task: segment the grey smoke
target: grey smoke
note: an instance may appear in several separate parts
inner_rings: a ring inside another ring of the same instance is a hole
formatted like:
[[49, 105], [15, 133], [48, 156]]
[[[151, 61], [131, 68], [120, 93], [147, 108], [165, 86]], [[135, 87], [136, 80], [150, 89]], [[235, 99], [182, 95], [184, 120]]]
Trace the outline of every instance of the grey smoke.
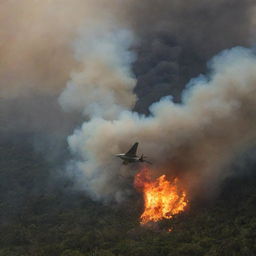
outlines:
[[228, 167], [234, 157], [254, 144], [256, 136], [256, 116], [255, 112], [256, 102], [256, 57], [253, 51], [245, 48], [239, 47], [224, 51], [209, 62], [210, 76], [200, 76], [189, 83], [188, 88], [183, 94], [183, 99], [181, 104], [174, 103], [169, 96], [151, 105], [150, 110], [151, 114], [147, 117], [131, 111], [123, 111], [113, 120], [109, 120], [99, 117], [93, 118], [85, 123], [68, 138], [69, 145], [73, 153], [79, 155], [80, 160], [75, 163], [75, 168], [80, 171], [79, 182], [81, 187], [85, 188], [94, 198], [109, 200], [122, 198], [131, 191], [124, 189], [124, 182], [135, 172], [139, 170], [139, 166], [123, 167], [113, 155], [119, 152], [123, 152], [135, 141], [141, 142], [140, 151], [149, 156], [154, 165], [152, 169], [153, 176], [157, 176], [164, 173], [170, 176], [179, 175], [193, 196], [207, 188], [213, 192], [222, 180], [229, 174]]
[[133, 92], [136, 82], [131, 70], [131, 66], [135, 59], [135, 54], [128, 49], [132, 46], [134, 40], [131, 32], [127, 30], [113, 30], [106, 27], [101, 28], [94, 31], [85, 31], [76, 42], [74, 45], [76, 59], [82, 63], [82, 71], [71, 74], [71, 80], [68, 82], [67, 87], [60, 96], [59, 101], [63, 108], [67, 110], [75, 110], [80, 111], [86, 116], [92, 118], [97, 116], [109, 118], [113, 118], [123, 110], [132, 108], [137, 98]]
[[[156, 148], [156, 138], [149, 139], [144, 131], [146, 123], [152, 129], [160, 128], [160, 112], [169, 109], [172, 115], [191, 125], [202, 120], [196, 115], [186, 115], [181, 110], [194, 106], [190, 101], [197, 90], [199, 82], [214, 81], [218, 75], [194, 80], [197, 85], [188, 90], [193, 96], [184, 96], [183, 105], [176, 105], [166, 98], [150, 107], [151, 114], [147, 117], [134, 112], [149, 113], [149, 106], [166, 95], [172, 95], [175, 102], [181, 101], [183, 89], [190, 78], [206, 72], [206, 61], [221, 50], [238, 45], [249, 46], [254, 38], [252, 34], [255, 23], [255, 3], [251, 0], [232, 0], [202, 1], [198, 0], [186, 1], [175, 0], [169, 1], [161, 0], [156, 2], [151, 0], [139, 1], [124, 1], [110, 0], [107, 5], [103, 0], [94, 1], [90, 0], [36, 1], [5, 1], [1, 4], [0, 15], [0, 51], [1, 57], [0, 68], [0, 103], [1, 129], [20, 132], [25, 131], [65, 136], [80, 123], [82, 118], [86, 122], [67, 139], [74, 154], [74, 164], [72, 170], [79, 178], [80, 187], [87, 190], [96, 199], [121, 200], [130, 193], [128, 181], [133, 175], [130, 169], [122, 166], [109, 155], [126, 150], [136, 138], [140, 141], [140, 151], [152, 157], [158, 170], [168, 168], [180, 173], [184, 181], [189, 177], [188, 187], [201, 187], [192, 184], [201, 184], [200, 175], [204, 165], [210, 160], [198, 158], [202, 151], [226, 152], [221, 168], [230, 162], [235, 150], [240, 151], [248, 145], [244, 142], [247, 136], [238, 136], [242, 146], [230, 143], [229, 150], [218, 151], [216, 140], [222, 140], [220, 133], [210, 130], [209, 126], [200, 126], [198, 130], [176, 124], [177, 128], [172, 128], [168, 144], [167, 137], [161, 138], [157, 144], [161, 146]], [[248, 53], [244, 59], [234, 50], [226, 56], [237, 56], [234, 62], [246, 59], [253, 61], [253, 53]], [[204, 145], [205, 129], [214, 140], [213, 146]], [[234, 120], [232, 114], [238, 114], [231, 105], [227, 104], [228, 119]], [[155, 150], [169, 154], [164, 159], [154, 156]], [[245, 117], [254, 115], [241, 104]], [[255, 124], [246, 122], [244, 132]], [[215, 115], [204, 118], [215, 123]], [[58, 102], [58, 98], [64, 110], [70, 113], [62, 113]], [[212, 175], [216, 172], [206, 170], [205, 174]], [[226, 129], [226, 123], [222, 124], [218, 129]], [[217, 184], [223, 177], [213, 178]], [[103, 146], [106, 152], [97, 154]], [[166, 132], [167, 128], [161, 125], [161, 131]], [[212, 64], [214, 71], [220, 64]], [[227, 109], [221, 103], [218, 109]], [[163, 120], [168, 123], [169, 119], [164, 115]], [[197, 113], [194, 108], [187, 113]], [[235, 96], [232, 88], [229, 94]], [[101, 59], [100, 64], [95, 59]], [[200, 167], [195, 172], [194, 167]], [[218, 69], [217, 74], [223, 72]], [[234, 127], [238, 124], [233, 121]]]
[[196, 77], [199, 73], [206, 72], [206, 62], [221, 50], [233, 47], [238, 45], [249, 46], [252, 42], [254, 24], [255, 2], [250, 0], [243, 1], [235, 0], [199, 1], [201, 0], [183, 1], [175, 0], [169, 1], [161, 0], [157, 2], [151, 0], [147, 1], [131, 1], [127, 13], [132, 17], [131, 21], [134, 29], [140, 36], [142, 41], [138, 48], [138, 59], [135, 65], [134, 69], [138, 82], [136, 88], [136, 92], [140, 100], [136, 103], [136, 110], [145, 113], [152, 102], [157, 101], [162, 97], [169, 94], [173, 95], [175, 101], [180, 101], [181, 92], [184, 87], [191, 77]]
[[[150, 76], [151, 70], [158, 69], [158, 77], [161, 81], [160, 66], [166, 62], [171, 66], [163, 69], [173, 76], [165, 81], [170, 86], [169, 91], [177, 90], [184, 85], [183, 81], [202, 72], [203, 67], [208, 59], [221, 50], [238, 45], [247, 45], [251, 42], [253, 29], [255, 24], [255, 4], [253, 0], [219, 0], [213, 1], [207, 0], [203, 2], [199, 0], [185, 1], [174, 0], [170, 1], [162, 0], [156, 2], [151, 0], [137, 1], [125, 1], [109, 0], [107, 6], [103, 0], [94, 1], [90, 0], [37, 1], [28, 0], [26, 1], [4, 1], [1, 5], [0, 15], [1, 19], [0, 46], [1, 61], [0, 80], [0, 93], [2, 97], [13, 98], [31, 94], [31, 92], [55, 95], [59, 94], [65, 87], [66, 82], [69, 78], [70, 72], [79, 68], [79, 63], [74, 59], [71, 45], [76, 38], [80, 29], [92, 30], [96, 31], [100, 28], [105, 29], [108, 24], [121, 28], [130, 29], [140, 39], [140, 43], [135, 47], [138, 54], [135, 70], [136, 76], [140, 78], [149, 77], [149, 81], [155, 76]], [[139, 81], [137, 92], [144, 97], [143, 89], [147, 84]], [[172, 83], [173, 77], [180, 82]], [[157, 81], [154, 85], [163, 83]], [[176, 68], [170, 68], [173, 64]]]

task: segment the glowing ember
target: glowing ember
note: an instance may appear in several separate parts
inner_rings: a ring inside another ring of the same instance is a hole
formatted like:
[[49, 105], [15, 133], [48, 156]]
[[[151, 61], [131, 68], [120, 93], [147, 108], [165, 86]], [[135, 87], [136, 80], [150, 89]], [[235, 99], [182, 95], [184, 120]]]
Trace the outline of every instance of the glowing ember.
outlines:
[[141, 220], [140, 224], [145, 224], [149, 222], [156, 222], [164, 218], [169, 219], [175, 215], [183, 211], [187, 205], [188, 201], [186, 198], [186, 194], [184, 190], [180, 188], [178, 179], [176, 177], [171, 183], [167, 179], [165, 174], [153, 181], [149, 174], [148, 170], [144, 169], [136, 175], [134, 183], [136, 188], [142, 191], [144, 199], [144, 204], [145, 208], [143, 213], [140, 218]]

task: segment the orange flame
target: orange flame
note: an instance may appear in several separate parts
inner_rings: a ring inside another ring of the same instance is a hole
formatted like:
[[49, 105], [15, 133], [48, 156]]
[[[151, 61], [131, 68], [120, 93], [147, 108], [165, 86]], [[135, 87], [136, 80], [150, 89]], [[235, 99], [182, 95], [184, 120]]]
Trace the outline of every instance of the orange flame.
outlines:
[[144, 211], [140, 217], [140, 223], [145, 224], [149, 222], [156, 222], [164, 218], [169, 219], [175, 215], [185, 210], [186, 205], [187, 206], [188, 202], [186, 193], [184, 189], [180, 188], [179, 180], [176, 178], [171, 182], [167, 180], [166, 175], [161, 176], [155, 180], [152, 179], [147, 169], [144, 169], [136, 175], [134, 183], [135, 187], [143, 192], [144, 202]]

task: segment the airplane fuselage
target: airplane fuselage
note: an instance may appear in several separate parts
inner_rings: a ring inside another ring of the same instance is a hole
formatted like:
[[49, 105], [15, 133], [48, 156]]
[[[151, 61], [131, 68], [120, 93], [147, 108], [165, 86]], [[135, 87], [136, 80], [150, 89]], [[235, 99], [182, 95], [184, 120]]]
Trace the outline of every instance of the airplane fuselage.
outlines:
[[125, 154], [116, 154], [116, 156], [122, 159], [123, 161], [124, 159], [124, 162], [132, 163], [135, 162], [139, 162], [140, 160], [141, 159], [137, 156], [128, 156]]
[[116, 154], [116, 157], [118, 157], [122, 159], [123, 160], [123, 164], [126, 165], [130, 163], [145, 162], [151, 164], [149, 161], [145, 160], [143, 154], [139, 157], [136, 152], [137, 152], [137, 148], [139, 143], [137, 141], [129, 150], [127, 153]]

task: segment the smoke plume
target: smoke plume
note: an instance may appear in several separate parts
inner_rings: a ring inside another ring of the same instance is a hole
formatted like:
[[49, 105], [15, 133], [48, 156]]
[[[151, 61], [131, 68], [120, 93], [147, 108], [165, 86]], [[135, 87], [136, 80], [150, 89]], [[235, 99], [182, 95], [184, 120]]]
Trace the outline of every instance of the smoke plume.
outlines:
[[162, 97], [169, 94], [173, 95], [176, 102], [180, 100], [181, 92], [189, 80], [199, 74], [206, 71], [206, 64], [208, 60], [222, 50], [234, 47], [238, 45], [248, 46], [252, 41], [253, 31], [254, 27], [253, 22], [255, 10], [255, 3], [250, 0], [243, 1], [235, 0], [199, 1], [201, 0], [184, 1], [174, 0], [170, 1], [162, 0], [156, 2], [151, 0], [147, 1], [132, 1], [128, 9], [128, 15], [130, 15], [133, 29], [140, 35], [141, 43], [138, 47], [138, 59], [134, 66], [135, 73], [138, 80], [137, 85], [135, 90], [140, 100], [136, 103], [136, 110], [140, 112], [147, 113], [147, 109], [153, 102], [157, 101]]
[[[85, 120], [84, 124], [73, 133], [68, 139], [69, 146], [74, 155], [74, 160], [69, 167], [73, 174], [78, 176], [79, 185], [97, 199], [120, 201], [131, 193], [128, 181], [135, 175], [129, 167], [123, 167], [112, 155], [126, 150], [135, 140], [140, 142], [139, 150], [148, 155], [154, 164], [153, 169], [156, 176], [162, 172], [167, 172], [171, 175], [179, 175], [191, 190], [207, 185], [211, 179], [213, 190], [228, 172], [223, 171], [235, 155], [253, 143], [255, 125], [253, 89], [255, 56], [252, 51], [241, 48], [237, 48], [224, 52], [210, 62], [210, 76], [202, 76], [189, 82], [188, 89], [182, 92], [189, 79], [207, 71], [206, 62], [220, 51], [237, 45], [248, 46], [253, 42], [255, 3], [251, 0], [233, 0], [199, 1], [161, 0], [156, 2], [151, 0], [134, 1], [102, 0], [64, 0], [42, 1], [27, 0], [23, 1], [3, 1], [0, 5], [0, 108], [1, 128], [6, 134], [11, 130], [19, 133], [23, 131], [39, 134], [50, 134], [50, 140], [57, 135], [63, 138]], [[168, 97], [161, 99], [165, 95], [173, 95], [173, 101]]]
[[210, 75], [206, 76], [202, 75], [195, 79], [191, 80], [183, 94], [182, 103], [178, 104], [173, 102], [169, 96], [151, 105], [149, 117], [130, 111], [123, 111], [113, 120], [108, 120], [100, 117], [96, 117], [84, 123], [68, 140], [71, 150], [80, 156], [80, 160], [75, 164], [77, 169], [82, 173], [79, 179], [80, 184], [96, 198], [109, 200], [114, 198], [118, 200], [128, 193], [124, 185], [126, 179], [138, 170], [139, 166], [123, 167], [119, 161], [112, 156], [116, 153], [125, 152], [133, 142], [140, 141], [140, 151], [149, 156], [154, 165], [152, 169], [155, 176], [166, 173], [170, 176], [177, 175], [181, 177], [190, 191], [194, 193], [203, 191], [207, 188], [214, 191], [219, 182], [229, 174], [228, 166], [236, 155], [255, 143], [256, 114], [255, 116], [256, 98], [256, 57], [253, 51], [245, 48], [238, 47], [222, 52], [209, 62]]
[[110, 32], [106, 27], [101, 31], [99, 30], [85, 33], [75, 44], [75, 55], [78, 61], [81, 61], [83, 68], [79, 73], [73, 73], [71, 80], [67, 85], [67, 89], [60, 95], [60, 102], [64, 109], [83, 111], [81, 112], [90, 118], [98, 116], [109, 118], [115, 118], [122, 110], [131, 108], [135, 105], [136, 96], [132, 93], [136, 83], [131, 70], [131, 65], [135, 58], [134, 54], [128, 50], [131, 47], [133, 40], [132, 34], [128, 31], [116, 31]]
[[[75, 125], [77, 125], [82, 118], [74, 113], [64, 113], [58, 103], [58, 99], [59, 95], [65, 87], [73, 70], [78, 70], [84, 67], [73, 57], [73, 45], [74, 41], [80, 34], [82, 29], [89, 31], [98, 29], [100, 24], [110, 24], [119, 16], [116, 12], [118, 8], [114, 0], [105, 5], [104, 1], [78, 0], [71, 1], [67, 0], [42, 1], [28, 0], [23, 1], [1, 1], [0, 6], [0, 54], [1, 58], [0, 65], [0, 112], [3, 117], [2, 124], [6, 129], [18, 132], [45, 133], [61, 133], [65, 136], [71, 132]], [[121, 19], [119, 23], [121, 26]]]
[[[151, 0], [137, 1], [125, 1], [111, 0], [106, 4], [104, 0], [76, 0], [70, 1], [66, 0], [42, 1], [26, 0], [24, 1], [2, 1], [0, 11], [1, 26], [0, 35], [0, 53], [1, 57], [0, 68], [0, 97], [9, 98], [19, 97], [32, 94], [30, 93], [59, 94], [65, 86], [71, 71], [79, 68], [79, 63], [74, 59], [71, 45], [79, 33], [79, 29], [85, 28], [88, 32], [106, 29], [106, 24], [111, 24], [117, 27], [131, 29], [141, 41], [137, 46], [138, 57], [135, 65], [135, 72], [139, 80], [137, 91], [144, 97], [150, 93], [148, 89], [157, 86], [158, 90], [153, 88], [158, 97], [166, 95], [166, 91], [171, 92], [175, 89], [180, 91], [177, 86], [184, 86], [183, 80], [186, 80], [202, 71], [205, 61], [221, 50], [238, 45], [248, 45], [251, 40], [255, 22], [254, 15], [254, 0], [224, 0], [208, 1], [193, 0], [188, 2], [175, 0], [169, 1], [163, 0], [156, 2]], [[146, 104], [150, 104], [149, 97]], [[170, 84], [168, 89], [166, 84]], [[143, 108], [142, 104], [138, 103]]]

